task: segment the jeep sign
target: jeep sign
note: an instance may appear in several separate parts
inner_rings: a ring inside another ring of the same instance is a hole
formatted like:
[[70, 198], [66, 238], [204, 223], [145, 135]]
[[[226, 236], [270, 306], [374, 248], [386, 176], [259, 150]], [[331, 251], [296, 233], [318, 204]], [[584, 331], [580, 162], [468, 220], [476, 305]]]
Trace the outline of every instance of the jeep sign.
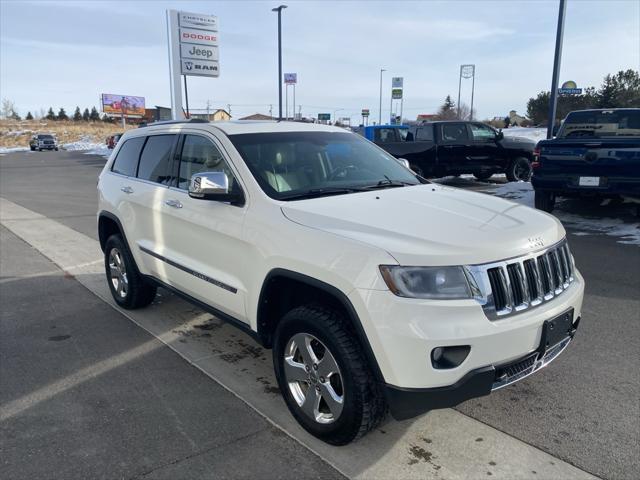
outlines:
[[193, 44], [181, 43], [181, 59], [194, 59], [211, 60], [218, 61], [218, 47], [213, 47], [198, 45]]

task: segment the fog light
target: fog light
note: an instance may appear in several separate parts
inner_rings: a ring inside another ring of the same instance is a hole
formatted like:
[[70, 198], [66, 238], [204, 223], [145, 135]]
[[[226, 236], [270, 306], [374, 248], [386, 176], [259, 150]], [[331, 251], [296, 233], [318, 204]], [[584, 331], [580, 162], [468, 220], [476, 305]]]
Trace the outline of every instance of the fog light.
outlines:
[[450, 369], [459, 366], [467, 357], [470, 351], [471, 346], [465, 345], [463, 346], [457, 346], [437, 347], [432, 350], [431, 355], [431, 362], [434, 369]]

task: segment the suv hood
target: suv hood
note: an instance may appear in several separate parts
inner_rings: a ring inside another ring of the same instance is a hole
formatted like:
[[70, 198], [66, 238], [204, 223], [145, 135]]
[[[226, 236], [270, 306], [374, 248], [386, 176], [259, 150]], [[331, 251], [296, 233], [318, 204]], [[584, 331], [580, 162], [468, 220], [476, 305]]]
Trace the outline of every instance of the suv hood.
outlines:
[[533, 151], [537, 143], [535, 140], [526, 137], [512, 136], [505, 136], [501, 141], [502, 145], [506, 147], [525, 149]]
[[403, 265], [453, 265], [486, 263], [522, 255], [558, 242], [565, 236], [564, 228], [555, 217], [528, 207], [490, 195], [430, 184], [288, 202], [281, 206], [283, 214], [293, 222], [359, 241], [385, 250]]

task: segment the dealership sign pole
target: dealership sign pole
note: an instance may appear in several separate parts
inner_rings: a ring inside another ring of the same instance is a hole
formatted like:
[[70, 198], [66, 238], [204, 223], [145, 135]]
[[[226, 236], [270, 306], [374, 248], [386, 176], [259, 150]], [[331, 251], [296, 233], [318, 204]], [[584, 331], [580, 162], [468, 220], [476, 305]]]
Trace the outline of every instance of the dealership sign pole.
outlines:
[[218, 21], [216, 16], [199, 14], [172, 10], [167, 10], [168, 48], [169, 55], [172, 113], [172, 118], [176, 120], [184, 119], [181, 75], [184, 75], [186, 87], [186, 76], [219, 77], [218, 30]]
[[288, 89], [291, 84], [293, 87], [293, 119], [295, 119], [295, 89], [297, 81], [297, 73], [285, 73], [284, 78], [286, 97], [286, 120], [290, 119], [289, 118], [288, 101]]

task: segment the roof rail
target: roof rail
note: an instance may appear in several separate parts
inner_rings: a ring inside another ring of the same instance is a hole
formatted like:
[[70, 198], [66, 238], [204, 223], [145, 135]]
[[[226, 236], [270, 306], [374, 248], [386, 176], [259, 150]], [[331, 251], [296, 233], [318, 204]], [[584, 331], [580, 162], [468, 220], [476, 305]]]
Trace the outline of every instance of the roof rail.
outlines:
[[142, 123], [138, 126], [141, 128], [149, 126], [164, 125], [174, 124], [191, 123], [210, 123], [208, 120], [196, 118], [191, 118], [193, 119], [173, 120], [159, 121], [148, 123]]

